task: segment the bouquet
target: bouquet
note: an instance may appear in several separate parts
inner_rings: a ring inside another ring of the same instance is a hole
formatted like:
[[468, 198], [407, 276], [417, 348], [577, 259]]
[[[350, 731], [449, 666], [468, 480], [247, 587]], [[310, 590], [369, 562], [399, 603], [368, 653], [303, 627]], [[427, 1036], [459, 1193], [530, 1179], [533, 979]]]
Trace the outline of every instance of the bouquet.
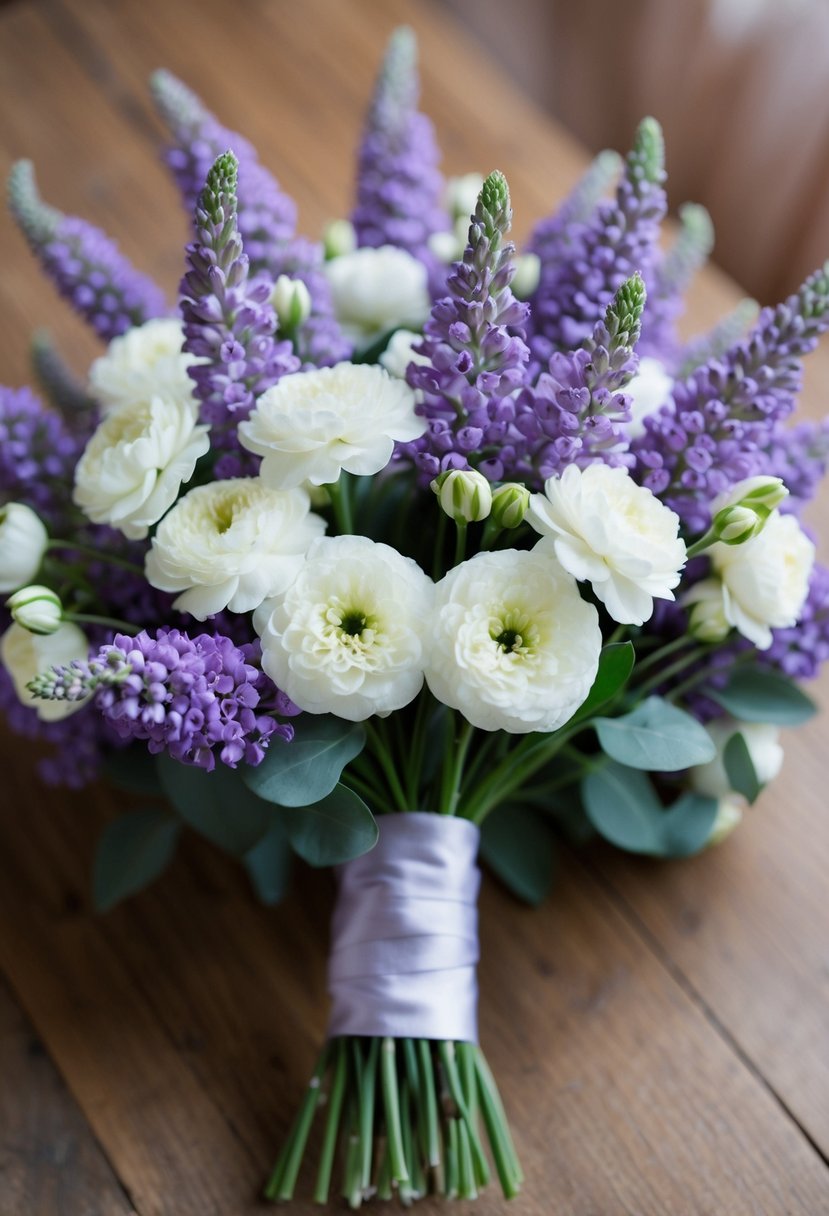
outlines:
[[151, 90], [172, 138], [165, 155], [194, 222], [176, 307], [98, 230], [42, 201], [29, 163], [15, 165], [8, 190], [12, 212], [45, 271], [106, 344], [81, 383], [42, 335], [32, 350], [42, 397], [23, 387], [0, 392], [0, 589], [9, 594], [1, 651], [3, 702], [11, 729], [52, 743], [44, 777], [77, 785], [102, 772], [146, 801], [111, 823], [100, 842], [93, 883], [103, 910], [161, 874], [185, 824], [241, 859], [264, 901], [280, 898], [295, 854], [314, 866], [336, 866], [338, 888], [329, 965], [330, 1029], [297, 1117], [265, 1190], [270, 1199], [292, 1198], [316, 1113], [324, 1107], [314, 1198], [326, 1202], [338, 1160], [337, 1186], [354, 1209], [371, 1196], [474, 1198], [494, 1168], [506, 1197], [521, 1187], [520, 1163], [476, 1027], [478, 856], [522, 898], [537, 904], [549, 890], [555, 837], [601, 836], [623, 849], [658, 856], [689, 855], [725, 837], [781, 763], [778, 727], [803, 721], [815, 708], [798, 686], [829, 655], [829, 578], [799, 517], [826, 468], [827, 425], [791, 424], [804, 356], [829, 324], [829, 265], [777, 308], [743, 307], [688, 345], [675, 332], [683, 291], [712, 245], [707, 213], [687, 205], [674, 244], [659, 244], [665, 208], [663, 146], [658, 124], [646, 118], [625, 161], [604, 152], [519, 256], [509, 238], [511, 203], [503, 174], [442, 181], [431, 123], [419, 112], [414, 40], [404, 29], [388, 45], [359, 149], [356, 207], [315, 242], [295, 235], [295, 208], [244, 138], [224, 128], [183, 83], [159, 71]]

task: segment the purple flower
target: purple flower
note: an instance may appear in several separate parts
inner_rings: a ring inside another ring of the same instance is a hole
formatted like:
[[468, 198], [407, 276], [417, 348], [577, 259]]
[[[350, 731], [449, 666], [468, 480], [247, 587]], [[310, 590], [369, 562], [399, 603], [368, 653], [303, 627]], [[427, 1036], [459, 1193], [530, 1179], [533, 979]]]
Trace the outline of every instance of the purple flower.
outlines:
[[674, 366], [681, 347], [676, 330], [676, 321], [684, 308], [683, 296], [697, 270], [705, 263], [713, 246], [714, 234], [710, 216], [704, 207], [694, 204], [685, 204], [679, 211], [681, 230], [672, 247], [665, 253], [655, 259], [648, 281], [648, 297], [642, 320], [642, 332], [638, 347], [638, 354], [655, 357], [667, 365]]
[[60, 413], [73, 431], [88, 439], [98, 420], [98, 405], [69, 369], [53, 345], [47, 332], [40, 330], [34, 334], [31, 352], [33, 368], [38, 381], [50, 402]]
[[814, 497], [820, 482], [825, 475], [829, 458], [829, 419], [825, 418], [818, 422], [806, 421], [792, 427], [779, 426], [774, 430], [764, 454], [764, 472], [780, 477], [791, 493], [781, 506], [781, 510], [797, 512]]
[[74, 513], [71, 501], [74, 469], [83, 445], [79, 437], [73, 434], [58, 414], [46, 408], [38, 397], [28, 388], [14, 389], [0, 386], [0, 501], [19, 501], [31, 506], [52, 528]]
[[819, 673], [820, 667], [829, 657], [829, 569], [817, 564], [813, 567], [807, 599], [797, 624], [787, 628], [772, 630], [772, 646], [767, 650], [758, 654], [758, 660], [762, 665], [771, 666], [790, 678], [797, 680], [814, 679]]
[[755, 301], [747, 298], [739, 303], [737, 307], [718, 322], [708, 331], [690, 340], [678, 354], [675, 363], [675, 379], [685, 379], [709, 361], [721, 359], [739, 341], [744, 337], [748, 329], [756, 322], [759, 312], [759, 307]]
[[0, 663], [0, 713], [11, 731], [24, 738], [44, 743], [51, 749], [49, 753], [38, 760], [37, 770], [42, 780], [49, 785], [79, 789], [93, 781], [98, 776], [104, 748], [112, 744], [113, 734], [108, 724], [99, 718], [92, 718], [82, 713], [72, 715], [59, 721], [45, 722], [38, 717], [36, 710], [22, 704], [15, 690], [11, 677]]
[[59, 291], [92, 326], [99, 337], [108, 341], [129, 329], [168, 311], [162, 292], [151, 279], [136, 270], [113, 241], [97, 228], [82, 219], [64, 214], [43, 202], [38, 194], [31, 162], [19, 161], [13, 167], [8, 184], [10, 209], [30, 247]]

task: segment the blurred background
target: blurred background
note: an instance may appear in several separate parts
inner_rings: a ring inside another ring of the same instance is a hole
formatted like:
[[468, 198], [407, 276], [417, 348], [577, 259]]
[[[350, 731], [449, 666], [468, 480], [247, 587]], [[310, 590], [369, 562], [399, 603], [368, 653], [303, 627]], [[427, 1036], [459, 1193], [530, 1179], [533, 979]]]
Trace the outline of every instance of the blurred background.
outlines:
[[639, 118], [651, 113], [662, 123], [666, 139], [669, 194], [672, 210], [685, 200], [703, 203], [712, 214], [717, 234], [714, 260], [762, 303], [777, 302], [829, 256], [829, 1], [821, 0], [568, 0], [442, 0], [524, 88], [591, 150], [628, 147]]

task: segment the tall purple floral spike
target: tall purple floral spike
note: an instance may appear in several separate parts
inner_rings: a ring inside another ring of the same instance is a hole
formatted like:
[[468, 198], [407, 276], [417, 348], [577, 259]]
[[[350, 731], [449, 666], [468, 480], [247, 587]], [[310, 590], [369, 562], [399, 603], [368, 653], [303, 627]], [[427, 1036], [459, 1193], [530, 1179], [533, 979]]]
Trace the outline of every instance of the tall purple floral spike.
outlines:
[[708, 331], [696, 336], [687, 343], [679, 356], [675, 374], [677, 379], [683, 379], [689, 376], [700, 367], [712, 360], [720, 359], [742, 338], [756, 321], [760, 310], [757, 302], [747, 297], [741, 301], [733, 311], [725, 316]]
[[443, 179], [438, 169], [439, 155], [431, 121], [417, 110], [419, 91], [416, 38], [410, 29], [402, 26], [394, 32], [387, 47], [368, 114], [358, 157], [356, 203], [352, 217], [359, 246], [396, 245], [429, 264], [431, 257], [428, 248], [429, 236], [450, 227], [449, 218], [442, 204]]
[[281, 376], [300, 368], [290, 342], [276, 342], [277, 317], [270, 302], [271, 284], [266, 279], [250, 280], [248, 260], [238, 231], [236, 201], [237, 161], [232, 152], [225, 152], [212, 165], [195, 210], [195, 241], [187, 247], [188, 269], [181, 283], [181, 309], [184, 322], [184, 350], [205, 360], [188, 368], [202, 407], [202, 417], [211, 425], [213, 445], [229, 450], [230, 458], [217, 475], [228, 476], [249, 470], [236, 438], [236, 426], [251, 412], [255, 396], [277, 382]]
[[590, 339], [574, 352], [555, 352], [534, 386], [525, 388], [517, 397], [515, 426], [525, 438], [526, 448], [510, 474], [522, 476], [536, 483], [561, 472], [568, 464], [575, 463], [582, 467], [597, 460], [613, 465], [633, 463], [627, 451], [631, 399], [621, 391], [637, 371], [639, 357], [634, 353], [647, 293], [641, 275], [635, 274], [620, 287], [609, 304], [604, 319], [597, 324]]
[[485, 457], [479, 466], [488, 478], [499, 480], [514, 456], [508, 439], [515, 414], [514, 390], [521, 386], [529, 353], [523, 337], [529, 306], [516, 300], [509, 285], [514, 273], [514, 245], [504, 239], [510, 228], [511, 212], [507, 181], [497, 170], [485, 180], [469, 230], [469, 242], [462, 261], [454, 264], [447, 283], [448, 295], [434, 305], [417, 351], [429, 360], [425, 364], [410, 363], [407, 374], [408, 383], [424, 395], [417, 411], [429, 420], [426, 435], [400, 449], [400, 454], [411, 457], [423, 475], [430, 478], [447, 469], [468, 467], [469, 454], [482, 451]]
[[705, 208], [696, 204], [685, 204], [680, 208], [679, 215], [681, 227], [678, 237], [665, 254], [656, 259], [648, 282], [648, 300], [642, 320], [642, 331], [638, 349], [639, 354], [655, 357], [669, 366], [674, 366], [681, 347], [676, 330], [676, 321], [684, 309], [684, 295], [694, 275], [705, 263], [713, 248], [714, 232], [710, 216]]
[[781, 426], [776, 428], [764, 453], [763, 471], [781, 478], [789, 491], [789, 496], [782, 505], [780, 509], [799, 512], [815, 495], [829, 465], [829, 417], [818, 422], [806, 421], [790, 427]]
[[98, 405], [64, 362], [45, 330], [38, 330], [32, 338], [31, 359], [36, 378], [51, 403], [63, 416], [74, 431], [88, 435], [96, 422]]
[[673, 386], [673, 402], [645, 421], [646, 432], [633, 443], [639, 479], [672, 506], [692, 530], [704, 530], [710, 518], [710, 503], [716, 495], [743, 478], [765, 471], [765, 452], [779, 424], [792, 413], [801, 384], [803, 356], [816, 346], [820, 334], [829, 328], [829, 262], [807, 279], [799, 291], [775, 308], [765, 308], [747, 339], [733, 345], [721, 360], [712, 360]]
[[52, 527], [59, 526], [68, 515], [74, 515], [71, 499], [74, 472], [83, 444], [56, 412], [46, 408], [40, 399], [28, 388], [15, 389], [0, 385], [0, 502], [19, 501], [31, 506]]
[[95, 226], [77, 217], [66, 215], [43, 201], [38, 193], [32, 163], [22, 159], [13, 166], [8, 181], [8, 195], [10, 210], [29, 245], [60, 293], [92, 327], [103, 340], [108, 341], [130, 328], [169, 311], [162, 292], [150, 278], [136, 270], [114, 242]]
[[659, 123], [648, 117], [640, 125], [614, 199], [600, 204], [586, 223], [572, 227], [568, 244], [559, 254], [556, 264], [542, 271], [539, 286], [531, 300], [530, 346], [534, 357], [543, 367], [556, 350], [571, 350], [589, 338], [619, 287], [637, 271], [642, 274], [647, 285], [658, 248], [660, 222], [666, 211], [664, 180], [664, 146]]

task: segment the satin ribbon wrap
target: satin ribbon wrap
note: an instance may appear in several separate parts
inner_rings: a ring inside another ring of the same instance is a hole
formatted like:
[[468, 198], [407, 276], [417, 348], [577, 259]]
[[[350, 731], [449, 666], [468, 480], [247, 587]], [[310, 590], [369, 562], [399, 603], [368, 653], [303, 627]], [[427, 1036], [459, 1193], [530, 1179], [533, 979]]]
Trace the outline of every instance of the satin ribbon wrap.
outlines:
[[431, 813], [412, 812], [378, 817], [380, 836], [374, 850], [338, 867], [339, 891], [332, 922], [332, 943], [328, 966], [328, 987], [333, 1002], [328, 1035], [384, 1036], [477, 1042], [478, 895], [481, 876], [476, 862], [480, 830], [468, 820]]

